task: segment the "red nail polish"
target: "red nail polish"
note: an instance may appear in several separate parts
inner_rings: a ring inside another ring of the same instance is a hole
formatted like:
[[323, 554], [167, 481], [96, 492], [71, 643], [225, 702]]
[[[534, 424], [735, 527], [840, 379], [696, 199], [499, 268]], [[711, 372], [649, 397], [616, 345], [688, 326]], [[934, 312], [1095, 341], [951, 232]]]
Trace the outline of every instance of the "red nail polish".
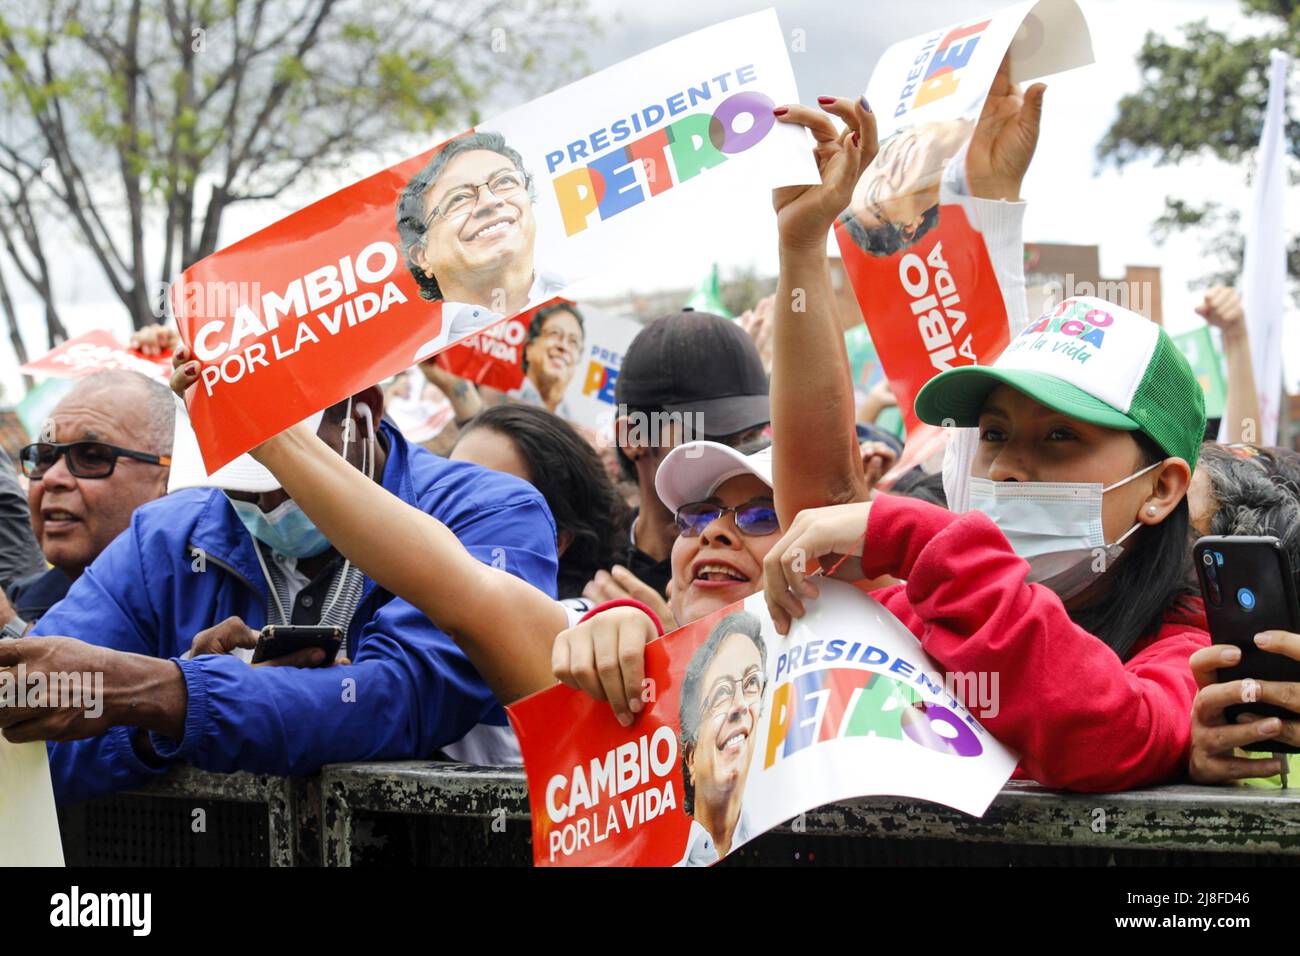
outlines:
[[818, 101], [820, 104], [827, 105], [833, 104], [835, 101], [835, 97], [827, 96], [819, 96]]
[[781, 106], [773, 109], [773, 115], [778, 116], [782, 116], [788, 113], [788, 107]]

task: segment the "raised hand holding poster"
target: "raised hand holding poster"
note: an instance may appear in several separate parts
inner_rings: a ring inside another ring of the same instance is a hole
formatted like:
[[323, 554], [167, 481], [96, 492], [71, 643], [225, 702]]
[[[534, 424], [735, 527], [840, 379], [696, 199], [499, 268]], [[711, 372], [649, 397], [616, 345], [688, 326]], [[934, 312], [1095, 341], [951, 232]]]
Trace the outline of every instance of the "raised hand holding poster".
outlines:
[[[476, 385], [483, 385], [506, 393], [519, 391], [525, 380], [526, 354], [539, 338], [544, 325], [558, 337], [562, 349], [576, 341], [574, 352], [580, 351], [585, 332], [583, 313], [567, 300], [557, 298], [503, 320], [439, 353], [433, 361], [451, 373]], [[536, 322], [538, 335], [533, 335]]]
[[545, 408], [581, 428], [600, 430], [611, 427], [614, 417], [614, 387], [624, 353], [642, 327], [639, 322], [605, 315], [599, 310], [559, 297], [500, 322], [440, 353], [434, 361], [457, 377], [507, 393], [511, 400]]
[[1016, 757], [993, 738], [952, 694], [911, 633], [876, 601], [843, 582], [824, 581], [818, 598], [785, 638], [775, 633], [761, 593], [677, 630], [646, 647], [644, 708], [629, 728], [620, 727], [608, 704], [561, 685], [508, 707], [524, 758], [532, 815], [535, 865], [710, 865], [750, 839], [806, 811], [834, 801], [872, 794], [888, 794], [941, 803], [980, 816], [1016, 768]]
[[577, 279], [642, 249], [648, 223], [669, 220], [678, 228], [716, 231], [720, 242], [728, 241], [726, 209], [742, 195], [765, 203], [772, 187], [818, 181], [806, 132], [774, 122], [773, 105], [798, 99], [784, 38], [773, 10], [719, 24], [644, 53], [477, 126], [474, 130], [352, 185], [193, 265], [173, 287], [172, 304], [182, 335], [200, 364], [200, 378], [187, 401], [209, 471], [304, 417], [510, 316], [552, 298]]
[[120, 344], [112, 333], [102, 330], [93, 330], [63, 342], [44, 355], [21, 366], [20, 371], [26, 374], [43, 375], [59, 378], [83, 378], [101, 371], [114, 370], [129, 370], [138, 372], [152, 378], [166, 380], [170, 377], [172, 368], [170, 351], [154, 356], [148, 356]]
[[835, 228], [843, 260], [882, 363], [909, 428], [909, 445], [919, 426], [913, 412], [914, 395], [931, 376], [954, 366], [991, 363], [1026, 321], [1020, 230], [987, 216], [971, 199], [997, 175], [998, 136], [1018, 112], [1021, 95], [1015, 84], [1090, 63], [1093, 57], [1086, 23], [1074, 0], [1039, 0], [935, 30], [891, 45], [874, 68], [865, 94], [877, 118], [881, 149], [859, 182], [851, 204]]

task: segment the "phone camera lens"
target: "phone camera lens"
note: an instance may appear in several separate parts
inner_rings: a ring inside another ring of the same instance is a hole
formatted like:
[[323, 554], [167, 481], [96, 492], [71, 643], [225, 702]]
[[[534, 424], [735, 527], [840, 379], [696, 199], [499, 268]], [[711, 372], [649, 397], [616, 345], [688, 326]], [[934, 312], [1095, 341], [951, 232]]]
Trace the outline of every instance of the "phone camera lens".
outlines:
[[1242, 587], [1237, 593], [1238, 602], [1241, 608], [1246, 611], [1252, 611], [1256, 604], [1256, 598], [1252, 591], [1248, 588]]
[[1202, 558], [1203, 564], [1211, 568], [1214, 564], [1214, 557], [1212, 553], [1207, 551], [1203, 553]]

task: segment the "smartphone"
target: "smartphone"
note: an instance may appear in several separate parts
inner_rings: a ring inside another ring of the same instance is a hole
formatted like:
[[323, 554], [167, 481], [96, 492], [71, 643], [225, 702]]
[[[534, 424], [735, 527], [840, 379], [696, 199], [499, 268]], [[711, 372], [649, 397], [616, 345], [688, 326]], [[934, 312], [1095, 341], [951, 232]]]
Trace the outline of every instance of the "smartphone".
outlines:
[[[1226, 682], [1250, 677], [1258, 680], [1300, 682], [1300, 661], [1258, 649], [1252, 638], [1261, 631], [1274, 629], [1300, 633], [1300, 606], [1297, 602], [1295, 583], [1288, 557], [1275, 537], [1235, 536], [1206, 536], [1196, 542], [1193, 553], [1201, 587], [1210, 634], [1214, 643], [1235, 645], [1243, 651], [1240, 665], [1218, 670], [1219, 681]], [[1291, 720], [1300, 719], [1300, 715], [1268, 703], [1233, 705], [1224, 712], [1230, 724], [1242, 712]], [[1300, 749], [1280, 741], [1264, 741], [1243, 749], [1262, 752], [1297, 753]]]
[[320, 666], [332, 665], [342, 644], [343, 634], [339, 627], [322, 626], [268, 625], [261, 630], [251, 662], [255, 664], [277, 659], [291, 653], [308, 648], [321, 648], [326, 654]]

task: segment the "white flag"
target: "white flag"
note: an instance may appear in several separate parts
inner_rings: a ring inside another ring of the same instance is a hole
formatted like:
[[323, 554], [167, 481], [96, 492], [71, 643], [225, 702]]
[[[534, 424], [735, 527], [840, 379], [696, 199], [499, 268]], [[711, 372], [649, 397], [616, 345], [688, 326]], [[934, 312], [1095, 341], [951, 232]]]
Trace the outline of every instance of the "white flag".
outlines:
[[1283, 220], [1286, 180], [1285, 100], [1290, 57], [1282, 51], [1272, 50], [1270, 54], [1269, 88], [1266, 115], [1258, 151], [1252, 213], [1247, 225], [1241, 286], [1243, 304], [1251, 345], [1252, 361], [1262, 419], [1255, 443], [1274, 446], [1278, 439], [1283, 374], [1282, 367], [1282, 327], [1286, 286], [1286, 243]]

